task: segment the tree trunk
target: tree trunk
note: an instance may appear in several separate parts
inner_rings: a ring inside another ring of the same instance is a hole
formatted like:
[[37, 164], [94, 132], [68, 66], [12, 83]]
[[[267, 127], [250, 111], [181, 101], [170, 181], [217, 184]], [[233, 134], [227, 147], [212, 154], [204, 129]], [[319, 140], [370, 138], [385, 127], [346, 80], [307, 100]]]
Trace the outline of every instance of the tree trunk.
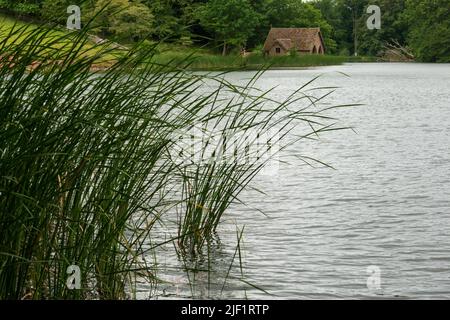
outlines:
[[225, 56], [227, 52], [227, 43], [225, 42], [224, 41], [223, 46], [222, 56]]

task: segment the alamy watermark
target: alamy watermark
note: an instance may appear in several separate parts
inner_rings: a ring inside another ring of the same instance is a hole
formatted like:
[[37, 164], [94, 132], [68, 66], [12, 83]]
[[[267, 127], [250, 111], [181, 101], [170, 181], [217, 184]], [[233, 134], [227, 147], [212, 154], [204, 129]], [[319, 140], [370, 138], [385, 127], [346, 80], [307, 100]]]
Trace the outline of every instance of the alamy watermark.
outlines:
[[177, 132], [173, 137], [174, 144], [172, 150], [172, 157], [176, 163], [191, 164], [232, 164], [246, 166], [261, 166], [260, 175], [273, 176], [278, 173], [280, 161], [279, 159], [280, 145], [280, 132], [278, 128], [262, 129], [253, 128], [234, 130], [211, 130], [201, 127], [196, 126], [184, 132]]
[[69, 16], [67, 20], [67, 29], [72, 30], [80, 30], [81, 28], [81, 10], [79, 6], [75, 5], [69, 5], [67, 9], [67, 14], [69, 14]]
[[80, 290], [81, 288], [81, 271], [79, 266], [75, 265], [71, 265], [67, 267], [66, 273], [69, 275], [66, 281], [66, 285], [69, 290]]
[[367, 20], [366, 24], [368, 29], [371, 30], [376, 30], [374, 29], [380, 30], [381, 28], [381, 10], [379, 6], [375, 5], [371, 5], [367, 8], [366, 12], [371, 15]]
[[376, 292], [381, 290], [381, 270], [378, 266], [372, 265], [367, 267], [366, 271], [369, 275], [366, 282], [367, 288], [371, 291]]

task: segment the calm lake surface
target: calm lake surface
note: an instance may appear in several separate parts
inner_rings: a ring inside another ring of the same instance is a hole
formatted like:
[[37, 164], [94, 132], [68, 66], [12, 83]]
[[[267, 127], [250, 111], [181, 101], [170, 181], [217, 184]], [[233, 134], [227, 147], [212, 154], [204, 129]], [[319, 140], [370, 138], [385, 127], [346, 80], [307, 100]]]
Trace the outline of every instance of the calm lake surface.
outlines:
[[[263, 195], [255, 191], [245, 192], [241, 197], [248, 206], [236, 205], [231, 209], [219, 232], [220, 242], [211, 251], [210, 272], [190, 273], [191, 287], [185, 273], [179, 271], [182, 262], [168, 253], [173, 251], [173, 246], [162, 251], [158, 258], [161, 269], [160, 277], [172, 283], [160, 287], [161, 297], [306, 299], [367, 298], [450, 298], [450, 65], [373, 63], [317, 68], [305, 70], [276, 70], [266, 72], [256, 85], [263, 89], [276, 88], [271, 95], [278, 100], [284, 100], [286, 95], [318, 75], [323, 75], [311, 86], [337, 86], [341, 88], [325, 102], [332, 104], [362, 103], [364, 106], [346, 108], [333, 112], [343, 126], [353, 126], [356, 132], [349, 130], [324, 134], [318, 141], [297, 144], [295, 148], [284, 151], [282, 157], [289, 163], [281, 165], [278, 175], [258, 178], [253, 185], [267, 193]], [[245, 227], [241, 251], [245, 280], [260, 289], [233, 278], [241, 275], [236, 258], [230, 277], [223, 286], [236, 246], [236, 227]], [[332, 165], [336, 170], [320, 166], [311, 167], [294, 158], [295, 154], [308, 155]], [[367, 286], [370, 265], [380, 270], [381, 290], [376, 290]], [[227, 76], [231, 82], [240, 83], [253, 76], [253, 72], [236, 72]], [[138, 293], [145, 298], [145, 287]], [[266, 290], [271, 296], [259, 289]]]

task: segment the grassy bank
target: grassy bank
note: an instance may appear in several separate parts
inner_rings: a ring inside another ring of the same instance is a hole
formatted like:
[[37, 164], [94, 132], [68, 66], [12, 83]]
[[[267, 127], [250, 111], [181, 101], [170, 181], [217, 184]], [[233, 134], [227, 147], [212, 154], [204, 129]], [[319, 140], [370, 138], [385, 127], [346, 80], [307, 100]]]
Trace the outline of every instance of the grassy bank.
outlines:
[[[126, 54], [125, 50], [119, 49], [109, 43], [105, 43], [101, 45], [96, 45], [90, 36], [83, 32], [71, 32], [59, 26], [41, 25], [34, 23], [27, 22], [16, 19], [0, 14], [0, 39], [5, 46], [25, 44], [29, 41], [30, 34], [34, 32], [41, 34], [39, 39], [47, 46], [39, 48], [42, 55], [35, 55], [36, 61], [31, 62], [34, 64], [39, 63], [43, 63], [42, 58], [49, 58], [54, 55], [59, 51], [71, 50], [74, 42], [78, 44], [82, 47], [77, 51], [79, 58], [86, 57], [95, 57], [95, 62], [92, 67], [96, 69], [104, 70], [111, 66], [115, 61]], [[81, 44], [80, 38], [84, 39]]]
[[15, 25], [18, 27], [24, 26], [28, 23], [12, 18], [0, 13], [0, 25], [4, 27], [10, 29]]
[[[347, 61], [345, 57], [331, 56], [316, 56], [310, 55], [291, 57], [292, 56], [270, 57], [265, 57], [255, 54], [247, 57], [235, 56], [205, 55], [195, 55], [192, 64], [190, 64], [189, 69], [194, 70], [236, 70], [240, 69], [249, 70], [258, 70], [264, 67], [275, 68], [299, 68], [319, 66], [339, 65]], [[156, 56], [156, 61], [161, 62], [159, 61], [167, 62], [171, 60], [183, 60], [183, 55], [164, 54]]]
[[155, 55], [153, 61], [164, 64], [175, 62], [178, 63], [186, 59], [186, 56], [191, 56], [192, 60], [187, 68], [191, 70], [216, 71], [237, 70], [260, 70], [261, 68], [280, 69], [289, 68], [293, 69], [320, 66], [340, 65], [347, 62], [374, 62], [377, 58], [369, 57], [353, 57], [329, 55], [314, 55], [278, 56], [274, 57], [264, 56], [260, 53], [251, 53], [245, 57], [237, 55], [230, 55], [224, 56], [215, 54], [208, 50], [180, 47], [176, 50], [172, 49], [166, 50], [166, 49]]

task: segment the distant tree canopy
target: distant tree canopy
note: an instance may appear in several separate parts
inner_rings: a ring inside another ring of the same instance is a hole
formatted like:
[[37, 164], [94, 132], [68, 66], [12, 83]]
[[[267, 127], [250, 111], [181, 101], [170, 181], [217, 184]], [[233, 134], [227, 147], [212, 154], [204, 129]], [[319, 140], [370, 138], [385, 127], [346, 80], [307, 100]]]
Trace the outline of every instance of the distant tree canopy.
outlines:
[[[203, 44], [210, 44], [225, 53], [234, 48], [246, 47], [250, 49], [262, 45], [271, 27], [321, 27], [328, 53], [351, 54], [357, 50], [360, 55], [378, 55], [383, 53], [387, 44], [394, 43], [409, 47], [418, 59], [425, 61], [450, 61], [450, 0], [315, 0], [309, 1], [293, 0], [55, 0], [0, 0], [0, 9], [19, 16], [56, 21], [62, 24], [67, 18], [66, 7], [72, 4], [81, 5], [84, 23], [99, 13], [95, 22], [98, 26], [97, 31], [101, 34], [123, 42], [131, 42], [146, 38], [176, 42], [188, 40]], [[378, 30], [367, 30], [366, 21], [369, 16], [366, 12], [368, 5], [379, 5], [382, 13], [382, 28]], [[109, 3], [109, 7], [99, 14], [101, 8]]]
[[[354, 32], [356, 32], [358, 52], [364, 55], [379, 55], [385, 50], [386, 45], [394, 43], [410, 48], [418, 60], [430, 62], [450, 62], [450, 39], [448, 35], [450, 31], [450, 0], [314, 0], [314, 6], [321, 11], [324, 18], [332, 27], [332, 38], [337, 42], [337, 51], [344, 54], [353, 53], [355, 49], [354, 42]], [[380, 30], [369, 30], [365, 24], [369, 16], [365, 11], [369, 5], [378, 5], [381, 10], [381, 16], [382, 26]], [[352, 27], [355, 21], [356, 28]]]
[[134, 2], [127, 0], [97, 0], [93, 8], [86, 16], [88, 20], [95, 18], [93, 25], [94, 25], [96, 31], [106, 36], [112, 36], [116, 39], [137, 41], [145, 38], [151, 35], [153, 24], [153, 15], [150, 9], [145, 5], [139, 2]]
[[198, 7], [197, 15], [200, 25], [213, 35], [214, 40], [223, 43], [223, 54], [225, 55], [227, 51], [227, 44], [240, 47], [245, 45], [249, 37], [251, 36], [259, 22], [259, 17], [248, 0], [211, 0]]
[[450, 62], [450, 0], [406, 0], [406, 8], [404, 16], [410, 28], [408, 35], [408, 43], [414, 50], [418, 58], [427, 62]]
[[360, 40], [360, 49], [364, 54], [375, 55], [380, 54], [385, 48], [386, 44], [395, 43], [402, 45], [406, 45], [406, 42], [408, 27], [404, 18], [403, 14], [405, 10], [405, 0], [371, 0], [370, 4], [378, 5], [381, 9], [382, 28], [379, 30], [369, 30], [366, 26], [366, 22], [369, 16], [364, 10], [362, 17], [358, 23], [358, 27], [361, 35]]

